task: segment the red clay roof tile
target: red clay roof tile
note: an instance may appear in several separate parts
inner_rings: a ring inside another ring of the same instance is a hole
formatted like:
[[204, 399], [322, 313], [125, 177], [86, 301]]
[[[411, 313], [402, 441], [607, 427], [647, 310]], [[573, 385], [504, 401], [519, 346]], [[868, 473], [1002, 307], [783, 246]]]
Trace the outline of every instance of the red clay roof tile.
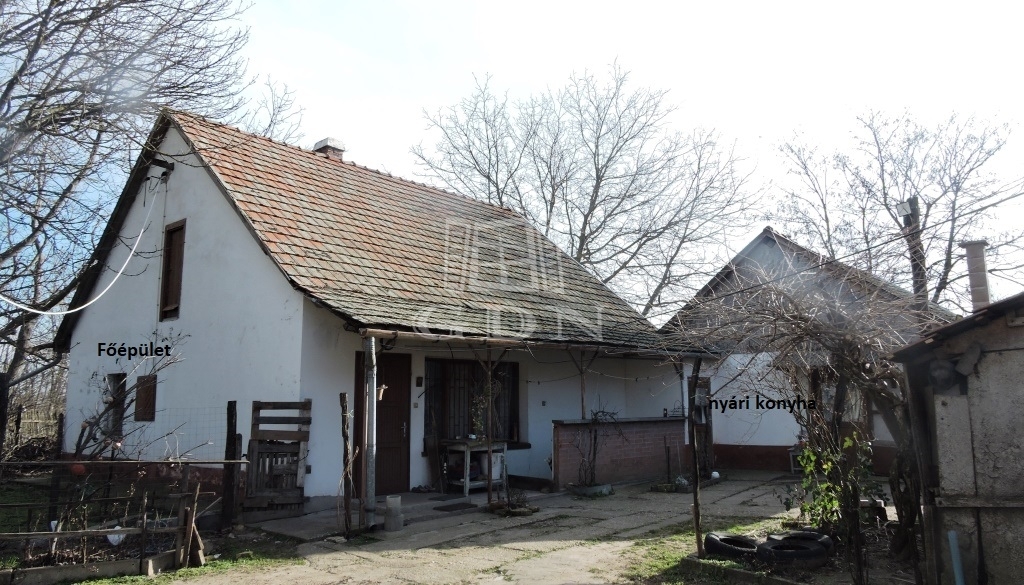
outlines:
[[170, 115], [222, 182], [240, 213], [249, 221], [279, 267], [304, 293], [364, 326], [416, 328], [476, 335], [510, 336], [536, 340], [598, 343], [637, 348], [657, 347], [658, 341], [653, 327], [633, 309], [512, 211], [252, 135], [184, 113]]

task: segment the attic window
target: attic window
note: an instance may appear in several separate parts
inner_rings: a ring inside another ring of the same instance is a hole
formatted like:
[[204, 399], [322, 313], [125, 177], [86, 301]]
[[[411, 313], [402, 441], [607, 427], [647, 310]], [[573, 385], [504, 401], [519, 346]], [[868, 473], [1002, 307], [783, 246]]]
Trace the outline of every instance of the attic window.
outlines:
[[178, 317], [181, 295], [184, 244], [185, 240], [185, 219], [168, 225], [165, 229], [160, 301], [160, 320], [173, 319]]

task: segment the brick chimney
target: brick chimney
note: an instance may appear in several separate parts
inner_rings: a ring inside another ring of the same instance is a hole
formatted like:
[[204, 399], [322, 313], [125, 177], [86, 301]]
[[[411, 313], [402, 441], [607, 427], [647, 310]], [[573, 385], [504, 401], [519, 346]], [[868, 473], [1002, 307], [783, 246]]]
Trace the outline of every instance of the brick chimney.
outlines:
[[988, 242], [984, 240], [960, 242], [960, 247], [965, 248], [971, 297], [974, 312], [990, 304], [990, 299], [987, 280], [987, 271], [985, 259], [985, 252]]
[[316, 143], [313, 150], [316, 152], [324, 154], [329, 158], [342, 161], [345, 150], [344, 142], [334, 138], [329, 137], [321, 140]]

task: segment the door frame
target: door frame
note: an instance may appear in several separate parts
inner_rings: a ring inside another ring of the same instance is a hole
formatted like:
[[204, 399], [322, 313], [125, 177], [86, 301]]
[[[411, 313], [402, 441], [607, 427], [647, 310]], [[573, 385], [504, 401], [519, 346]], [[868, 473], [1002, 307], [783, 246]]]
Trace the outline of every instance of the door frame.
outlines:
[[[411, 438], [412, 354], [406, 353], [377, 352], [377, 383], [382, 384], [381, 370], [389, 365], [385, 362], [398, 362], [397, 367], [402, 368], [408, 374], [402, 379], [408, 390], [401, 410], [402, 418], [390, 419], [379, 416], [380, 401], [378, 401], [377, 435], [378, 454], [376, 458], [377, 475], [376, 496], [407, 492], [411, 485]], [[364, 352], [358, 350], [355, 355], [354, 382], [353, 390], [355, 395], [355, 417], [352, 442], [358, 449], [353, 465], [353, 475], [357, 491], [361, 494], [364, 485], [363, 468], [365, 464], [364, 454], [365, 444], [364, 438], [365, 420], [365, 391], [363, 357]], [[383, 461], [379, 451], [381, 432], [384, 424], [399, 425], [405, 423], [405, 438], [401, 445], [401, 473], [396, 485], [404, 486], [397, 491], [386, 489], [380, 482], [380, 467]]]

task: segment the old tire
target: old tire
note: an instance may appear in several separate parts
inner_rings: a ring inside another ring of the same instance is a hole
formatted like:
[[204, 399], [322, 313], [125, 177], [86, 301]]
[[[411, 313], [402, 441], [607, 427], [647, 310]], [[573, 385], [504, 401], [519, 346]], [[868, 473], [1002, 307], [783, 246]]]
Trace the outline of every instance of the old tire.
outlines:
[[816, 542], [824, 548], [829, 555], [834, 551], [834, 544], [832, 539], [828, 536], [817, 532], [800, 530], [802, 531], [789, 531], [777, 534], [771, 534], [766, 539], [770, 541], [786, 541], [790, 540], [801, 541], [809, 541]]
[[812, 540], [768, 540], [757, 546], [757, 559], [767, 564], [779, 567], [810, 568], [820, 567], [827, 562], [828, 554], [823, 546]]
[[706, 535], [704, 541], [704, 546], [705, 550], [708, 554], [727, 558], [753, 558], [756, 554], [758, 544], [752, 539], [744, 536], [725, 533], [715, 533], [713, 532]]

